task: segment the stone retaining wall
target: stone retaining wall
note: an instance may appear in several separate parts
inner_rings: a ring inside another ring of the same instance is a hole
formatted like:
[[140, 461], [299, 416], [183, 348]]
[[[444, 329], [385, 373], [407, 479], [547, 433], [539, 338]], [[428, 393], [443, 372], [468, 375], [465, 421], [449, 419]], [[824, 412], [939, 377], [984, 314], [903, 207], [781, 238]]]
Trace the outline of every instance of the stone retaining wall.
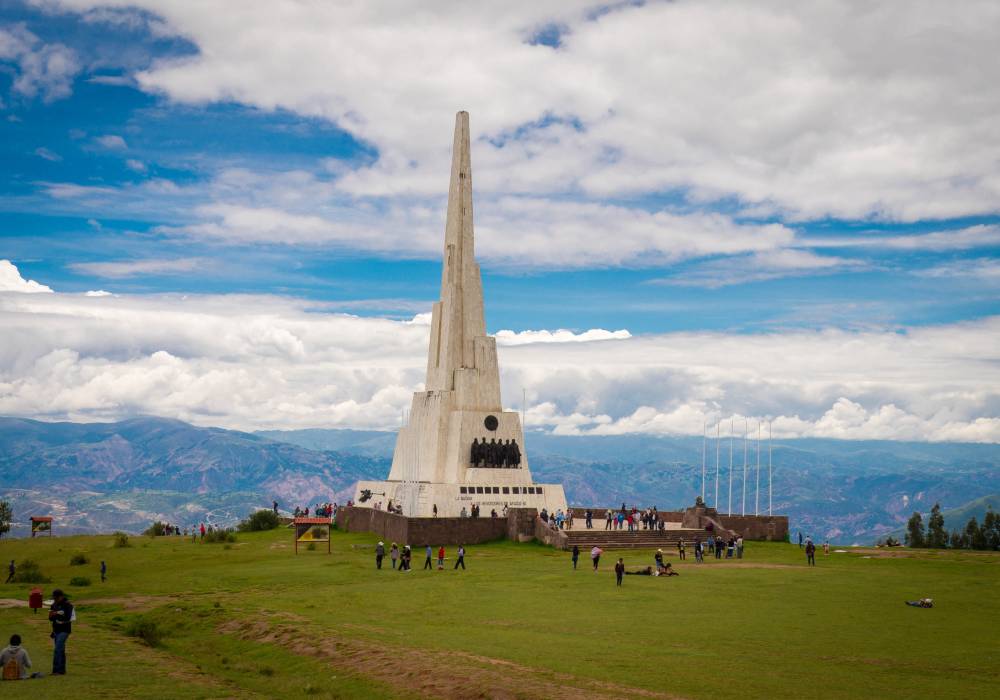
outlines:
[[[703, 529], [709, 518], [715, 521], [724, 528], [739, 534], [748, 540], [784, 541], [788, 533], [788, 516], [748, 515], [744, 516], [719, 514], [715, 509], [704, 507], [691, 507], [683, 511], [658, 511], [659, 519], [669, 523], [680, 523], [685, 527]], [[606, 519], [607, 508], [592, 508], [594, 527], [600, 527]], [[574, 520], [585, 521], [586, 507], [571, 507]], [[617, 510], [612, 509], [616, 514]]]
[[[345, 507], [339, 509], [336, 518], [337, 528], [350, 532], [372, 532], [388, 543], [408, 544], [415, 547], [429, 544], [433, 546], [443, 545], [476, 544], [507, 538], [513, 512], [509, 512], [508, 518], [411, 518], [369, 508]], [[525, 525], [514, 525], [515, 536]]]

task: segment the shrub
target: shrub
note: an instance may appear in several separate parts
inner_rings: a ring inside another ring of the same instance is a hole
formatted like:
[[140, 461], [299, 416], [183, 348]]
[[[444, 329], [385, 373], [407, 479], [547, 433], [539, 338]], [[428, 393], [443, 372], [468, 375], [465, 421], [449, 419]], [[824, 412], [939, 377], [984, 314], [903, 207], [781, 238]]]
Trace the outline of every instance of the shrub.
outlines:
[[84, 553], [76, 553], [71, 556], [70, 562], [70, 566], [79, 566], [88, 564], [90, 560]]
[[274, 529], [280, 526], [280, 521], [278, 515], [271, 510], [258, 510], [239, 523], [238, 530], [242, 532], [264, 531]]
[[307, 546], [306, 549], [309, 551], [315, 551], [316, 549], [316, 545], [314, 542], [310, 542]]
[[236, 535], [234, 530], [230, 528], [225, 529], [214, 529], [206, 532], [204, 542], [213, 543], [232, 543], [236, 541]]
[[131, 546], [129, 542], [129, 537], [125, 532], [116, 531], [113, 536], [113, 547], [118, 548], [125, 548]]
[[72, 586], [80, 587], [91, 586], [91, 580], [86, 577], [78, 576], [70, 579], [69, 584]]
[[160, 521], [156, 521], [141, 534], [151, 536], [164, 536], [166, 532], [165, 524]]
[[41, 571], [38, 564], [33, 560], [27, 559], [20, 562], [17, 566], [13, 582], [18, 583], [51, 583], [51, 578], [44, 575]]
[[154, 647], [159, 646], [163, 638], [163, 634], [155, 621], [139, 616], [131, 620], [127, 625], [124, 632], [129, 636], [140, 639], [149, 646]]
[[269, 677], [273, 676], [275, 672], [273, 668], [268, 666], [263, 666], [258, 669], [260, 674], [264, 676]]

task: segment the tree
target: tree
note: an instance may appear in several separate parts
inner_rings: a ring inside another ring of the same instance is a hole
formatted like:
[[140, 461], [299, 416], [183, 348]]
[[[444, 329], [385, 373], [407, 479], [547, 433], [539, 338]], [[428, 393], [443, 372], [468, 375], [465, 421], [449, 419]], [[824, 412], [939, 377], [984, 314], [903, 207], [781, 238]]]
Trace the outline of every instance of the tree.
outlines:
[[952, 531], [949, 538], [950, 542], [950, 547], [954, 549], [960, 549], [965, 547], [965, 544], [963, 536], [960, 532], [956, 531]]
[[944, 527], [944, 520], [939, 503], [935, 503], [932, 509], [928, 522], [926, 546], [933, 548], [945, 548], [948, 544], [948, 534]]
[[965, 531], [965, 537], [968, 547], [977, 550], [981, 550], [986, 549], [986, 539], [983, 530], [979, 525], [977, 520], [974, 515], [967, 524]]
[[987, 549], [996, 550], [1000, 549], [1000, 515], [996, 514], [990, 507], [987, 512], [984, 519], [984, 523], [982, 528], [986, 539]]
[[918, 548], [925, 546], [925, 536], [922, 518], [919, 512], [914, 512], [907, 524], [907, 532], [905, 539], [907, 546]]
[[9, 501], [5, 500], [0, 500], [0, 539], [6, 533], [10, 531], [11, 524], [13, 517], [12, 509]]

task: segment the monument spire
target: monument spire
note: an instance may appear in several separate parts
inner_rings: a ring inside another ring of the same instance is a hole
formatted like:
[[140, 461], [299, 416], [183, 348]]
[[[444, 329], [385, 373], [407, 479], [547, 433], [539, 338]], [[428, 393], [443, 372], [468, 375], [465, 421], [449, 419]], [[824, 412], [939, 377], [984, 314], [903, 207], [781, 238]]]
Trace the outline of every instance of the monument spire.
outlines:
[[477, 368], [475, 339], [486, 337], [480, 269], [475, 260], [469, 120], [468, 112], [463, 111], [456, 114], [451, 175], [447, 212], [440, 301], [434, 304], [426, 386], [428, 390], [455, 390], [455, 371], [464, 368]]

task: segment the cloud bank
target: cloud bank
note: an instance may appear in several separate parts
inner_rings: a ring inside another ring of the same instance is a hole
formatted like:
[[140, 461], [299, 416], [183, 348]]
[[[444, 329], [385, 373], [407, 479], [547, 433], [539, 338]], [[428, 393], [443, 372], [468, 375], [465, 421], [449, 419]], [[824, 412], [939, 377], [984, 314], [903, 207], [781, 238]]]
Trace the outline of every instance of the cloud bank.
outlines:
[[[0, 325], [6, 332], [0, 350], [0, 413], [45, 419], [110, 420], [142, 413], [173, 417], [199, 424], [245, 429], [310, 427], [395, 428], [414, 391], [422, 387], [429, 329], [422, 316], [406, 321], [349, 316], [317, 303], [272, 296], [112, 295], [27, 294], [7, 288], [0, 295]], [[680, 333], [634, 336], [623, 330], [501, 332], [498, 336], [504, 397], [518, 409], [522, 388], [527, 392], [527, 427], [565, 434], [699, 434], [704, 423], [753, 416], [772, 418], [776, 437], [815, 436], [855, 439], [999, 441], [1000, 434], [1000, 316], [980, 321], [899, 331], [798, 331], [766, 334]], [[28, 285], [10, 263], [20, 286]]]

